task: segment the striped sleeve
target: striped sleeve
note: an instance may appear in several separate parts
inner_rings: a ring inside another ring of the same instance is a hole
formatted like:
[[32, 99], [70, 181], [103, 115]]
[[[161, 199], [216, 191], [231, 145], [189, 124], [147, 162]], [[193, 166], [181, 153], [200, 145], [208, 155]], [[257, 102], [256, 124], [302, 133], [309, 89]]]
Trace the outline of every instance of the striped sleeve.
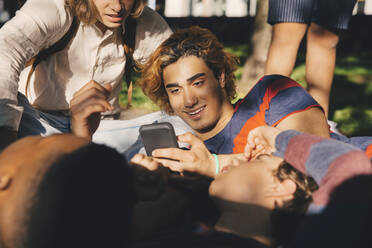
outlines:
[[331, 138], [353, 145], [359, 148], [364, 151], [367, 157], [372, 160], [372, 137], [368, 136], [350, 137], [350, 138], [340, 134], [332, 133], [330, 134]]
[[284, 158], [289, 163], [301, 172], [313, 177], [319, 186], [319, 188], [313, 195], [313, 204], [320, 206], [324, 206], [328, 203], [330, 195], [336, 187], [346, 180], [358, 175], [372, 174], [372, 169], [370, 161], [362, 151], [356, 147], [333, 139], [327, 139], [312, 135], [302, 133], [292, 130], [288, 130], [279, 134], [276, 139], [276, 151], [274, 155]]
[[293, 80], [286, 77], [282, 76], [275, 80], [274, 80], [268, 85], [264, 99], [264, 101], [268, 107], [265, 112], [265, 121], [267, 125], [274, 126], [278, 125], [284, 119], [293, 114], [307, 110], [314, 107], [322, 108], [311, 96], [303, 87]]

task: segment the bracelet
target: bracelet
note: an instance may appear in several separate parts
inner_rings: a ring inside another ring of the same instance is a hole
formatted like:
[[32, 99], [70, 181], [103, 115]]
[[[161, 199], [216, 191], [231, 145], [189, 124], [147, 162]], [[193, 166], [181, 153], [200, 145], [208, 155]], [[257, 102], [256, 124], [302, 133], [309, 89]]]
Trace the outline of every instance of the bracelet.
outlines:
[[219, 169], [220, 166], [218, 156], [216, 154], [212, 153], [213, 156], [215, 160], [215, 167], [216, 165], [215, 170], [215, 171], [216, 176], [219, 172], [220, 168]]

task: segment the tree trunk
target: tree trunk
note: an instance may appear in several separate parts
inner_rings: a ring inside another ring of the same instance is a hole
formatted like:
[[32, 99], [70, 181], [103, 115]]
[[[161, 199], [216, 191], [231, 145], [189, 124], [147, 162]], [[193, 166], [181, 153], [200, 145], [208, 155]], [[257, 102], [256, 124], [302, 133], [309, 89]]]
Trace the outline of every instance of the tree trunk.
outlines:
[[252, 88], [259, 78], [263, 76], [264, 70], [264, 66], [266, 61], [268, 49], [271, 41], [271, 25], [267, 24], [268, 4], [268, 0], [257, 0], [257, 10], [254, 22], [254, 30], [251, 41], [252, 51], [252, 55], [248, 57], [244, 65], [242, 77], [237, 86], [239, 92], [245, 94]]

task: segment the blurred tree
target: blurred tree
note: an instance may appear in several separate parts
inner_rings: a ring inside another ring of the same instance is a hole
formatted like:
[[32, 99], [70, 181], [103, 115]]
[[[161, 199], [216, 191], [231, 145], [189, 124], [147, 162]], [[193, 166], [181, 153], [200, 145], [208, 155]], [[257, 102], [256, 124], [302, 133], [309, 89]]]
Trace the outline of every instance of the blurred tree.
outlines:
[[267, 24], [268, 4], [268, 0], [257, 0], [257, 10], [256, 15], [254, 21], [254, 29], [250, 44], [251, 50], [251, 56], [247, 58], [244, 66], [241, 80], [237, 83], [238, 91], [241, 93], [245, 94], [252, 88], [259, 78], [263, 76], [264, 67], [266, 60], [268, 50], [271, 40], [271, 25]]

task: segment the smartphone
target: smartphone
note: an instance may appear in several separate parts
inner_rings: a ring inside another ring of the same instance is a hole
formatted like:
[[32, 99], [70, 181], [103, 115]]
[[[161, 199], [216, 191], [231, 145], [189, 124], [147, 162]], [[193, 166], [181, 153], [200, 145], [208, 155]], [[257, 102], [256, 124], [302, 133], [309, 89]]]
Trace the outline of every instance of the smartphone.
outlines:
[[162, 123], [157, 123], [142, 125], [139, 130], [141, 138], [148, 156], [152, 156], [152, 151], [159, 148], [178, 148], [178, 144], [174, 129], [171, 123], [167, 122], [160, 122]]

